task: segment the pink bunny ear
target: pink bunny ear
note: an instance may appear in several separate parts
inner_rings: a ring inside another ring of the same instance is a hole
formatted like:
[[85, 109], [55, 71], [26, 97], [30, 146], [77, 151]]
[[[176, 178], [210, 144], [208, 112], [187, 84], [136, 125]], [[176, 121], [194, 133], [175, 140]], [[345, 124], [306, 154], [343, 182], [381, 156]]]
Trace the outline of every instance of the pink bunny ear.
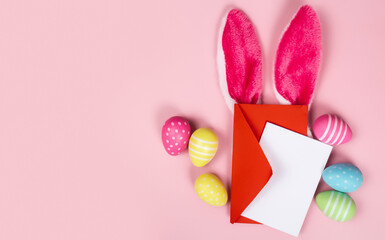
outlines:
[[[220, 65], [220, 58], [225, 59], [225, 69], [226, 73], [227, 89], [222, 89], [225, 96], [229, 94], [230, 97], [238, 103], [257, 103], [258, 99], [260, 96], [262, 88], [262, 67], [261, 50], [255, 30], [252, 24], [245, 14], [240, 10], [234, 9], [229, 12], [223, 29], [222, 42], [223, 55], [218, 55], [218, 62], [219, 72], [223, 71], [224, 67]], [[222, 82], [221, 86], [226, 86]], [[231, 110], [234, 106], [229, 106]], [[229, 103], [232, 101], [225, 100]], [[221, 78], [220, 81], [225, 81]]]
[[311, 101], [315, 87], [320, 65], [321, 55], [321, 30], [319, 20], [315, 11], [308, 5], [301, 7], [284, 34], [279, 45], [276, 56], [274, 75], [275, 75], [275, 86], [276, 90], [279, 95], [278, 97], [281, 103], [287, 103], [301, 105], [309, 105]]

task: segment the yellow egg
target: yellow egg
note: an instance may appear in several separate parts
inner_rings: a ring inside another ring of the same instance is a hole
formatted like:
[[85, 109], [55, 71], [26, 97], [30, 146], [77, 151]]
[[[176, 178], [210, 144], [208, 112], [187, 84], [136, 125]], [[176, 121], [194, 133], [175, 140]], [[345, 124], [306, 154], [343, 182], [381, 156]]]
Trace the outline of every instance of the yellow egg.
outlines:
[[195, 166], [200, 167], [204, 166], [210, 162], [216, 154], [218, 146], [218, 140], [217, 136], [211, 129], [205, 128], [199, 128], [191, 135], [189, 143], [189, 155], [192, 162]]
[[222, 206], [226, 204], [228, 199], [227, 191], [226, 190], [224, 186], [218, 177], [213, 174], [208, 173], [200, 175], [196, 180], [195, 183], [195, 190], [200, 199], [201, 199], [207, 203], [214, 206]]

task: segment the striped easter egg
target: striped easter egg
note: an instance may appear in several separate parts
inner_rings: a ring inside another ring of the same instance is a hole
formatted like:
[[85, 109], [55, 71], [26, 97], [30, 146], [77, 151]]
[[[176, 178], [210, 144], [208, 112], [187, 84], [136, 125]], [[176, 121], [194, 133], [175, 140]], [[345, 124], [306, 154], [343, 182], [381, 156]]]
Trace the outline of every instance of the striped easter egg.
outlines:
[[356, 207], [355, 203], [351, 197], [345, 193], [340, 192], [336, 191], [326, 191], [318, 194], [316, 198], [316, 202], [321, 211], [327, 216], [332, 219], [337, 221], [342, 222], [350, 220], [354, 216], [356, 211]]
[[195, 166], [200, 167], [204, 166], [210, 162], [216, 154], [218, 146], [218, 140], [217, 136], [211, 129], [205, 128], [199, 128], [191, 135], [189, 143], [189, 155], [192, 162]]
[[352, 132], [350, 128], [347, 123], [340, 118], [335, 115], [331, 114], [327, 114], [321, 116], [317, 118], [313, 125], [313, 131], [316, 138], [322, 142], [333, 146], [342, 144], [350, 141], [352, 136]]

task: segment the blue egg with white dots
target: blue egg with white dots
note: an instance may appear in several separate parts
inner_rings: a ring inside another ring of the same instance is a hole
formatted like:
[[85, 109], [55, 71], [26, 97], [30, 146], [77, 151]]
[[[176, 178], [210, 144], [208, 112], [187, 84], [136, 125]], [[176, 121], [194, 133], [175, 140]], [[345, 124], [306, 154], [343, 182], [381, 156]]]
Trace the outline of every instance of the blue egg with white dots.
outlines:
[[338, 163], [340, 164], [335, 164], [328, 167], [323, 171], [322, 178], [328, 185], [336, 190], [341, 192], [345, 192], [349, 193], [357, 190], [362, 184], [363, 180], [363, 176], [361, 172], [358, 168], [351, 164], [347, 163]]

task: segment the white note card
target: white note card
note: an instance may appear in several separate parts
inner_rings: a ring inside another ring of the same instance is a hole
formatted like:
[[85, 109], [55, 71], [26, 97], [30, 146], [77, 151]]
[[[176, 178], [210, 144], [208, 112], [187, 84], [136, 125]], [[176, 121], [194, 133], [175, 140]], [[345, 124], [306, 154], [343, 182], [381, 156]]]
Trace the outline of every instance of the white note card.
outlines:
[[269, 181], [256, 197], [242, 213], [243, 216], [284, 232], [294, 236], [298, 236], [323, 171], [333, 147], [326, 144], [268, 122], [260, 139], [260, 145], [272, 168], [273, 174]]

